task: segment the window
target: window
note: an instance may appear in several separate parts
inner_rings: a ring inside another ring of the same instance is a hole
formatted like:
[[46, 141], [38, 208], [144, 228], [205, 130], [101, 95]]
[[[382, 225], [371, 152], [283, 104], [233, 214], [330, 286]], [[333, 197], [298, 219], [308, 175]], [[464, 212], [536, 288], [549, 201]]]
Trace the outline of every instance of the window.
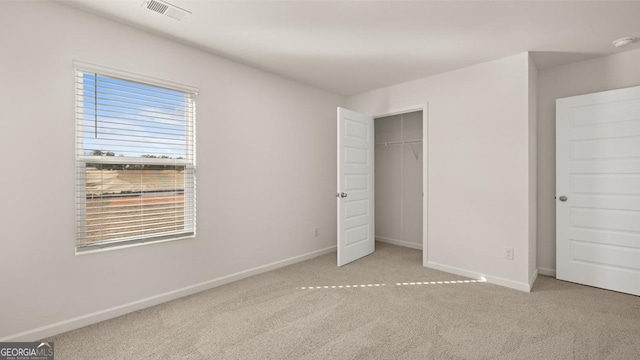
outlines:
[[181, 86], [122, 72], [76, 63], [76, 185], [77, 251], [124, 244], [165, 240], [195, 236], [195, 90]]

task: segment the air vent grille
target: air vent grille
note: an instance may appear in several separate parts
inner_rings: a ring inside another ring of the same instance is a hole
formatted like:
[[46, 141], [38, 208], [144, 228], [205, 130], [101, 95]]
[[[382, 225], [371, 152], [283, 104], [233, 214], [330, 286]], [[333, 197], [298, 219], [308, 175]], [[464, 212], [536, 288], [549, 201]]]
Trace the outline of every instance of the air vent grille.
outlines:
[[166, 2], [161, 0], [145, 0], [142, 5], [143, 7], [155, 12], [166, 16], [179, 21], [183, 20], [186, 16], [192, 13], [188, 11]]
[[157, 12], [161, 14], [164, 14], [165, 12], [169, 7], [166, 5], [154, 0], [150, 0], [147, 5], [147, 9]]

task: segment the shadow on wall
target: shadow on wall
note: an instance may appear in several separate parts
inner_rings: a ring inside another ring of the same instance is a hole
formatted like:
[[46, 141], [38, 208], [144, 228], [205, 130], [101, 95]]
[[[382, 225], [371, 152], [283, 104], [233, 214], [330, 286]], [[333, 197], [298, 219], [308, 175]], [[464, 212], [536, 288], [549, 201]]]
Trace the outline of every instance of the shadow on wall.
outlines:
[[592, 52], [588, 53], [580, 52], [565, 52], [543, 51], [532, 51], [531, 55], [537, 68], [540, 70], [553, 67], [600, 57], [608, 55], [608, 54], [600, 52], [601, 53]]
[[609, 56], [601, 53], [549, 52], [530, 52], [538, 69], [537, 94], [537, 127], [538, 131], [537, 154], [538, 169], [537, 174], [538, 197], [537, 220], [537, 263], [540, 274], [555, 276], [556, 258], [556, 201], [554, 197], [556, 192], [556, 158], [555, 146], [556, 136], [556, 99], [640, 85], [640, 70], [637, 66], [640, 55], [640, 43], [635, 43]]

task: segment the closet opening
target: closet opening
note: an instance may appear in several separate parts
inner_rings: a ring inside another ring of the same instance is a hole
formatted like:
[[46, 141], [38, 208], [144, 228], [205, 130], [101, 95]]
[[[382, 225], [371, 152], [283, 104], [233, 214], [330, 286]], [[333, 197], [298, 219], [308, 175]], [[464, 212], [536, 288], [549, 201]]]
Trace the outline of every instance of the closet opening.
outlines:
[[423, 250], [423, 259], [426, 259], [423, 248], [425, 243], [423, 234], [425, 230], [423, 208], [425, 199], [423, 186], [424, 172], [424, 152], [423, 110], [377, 117], [374, 118], [375, 145], [375, 241]]

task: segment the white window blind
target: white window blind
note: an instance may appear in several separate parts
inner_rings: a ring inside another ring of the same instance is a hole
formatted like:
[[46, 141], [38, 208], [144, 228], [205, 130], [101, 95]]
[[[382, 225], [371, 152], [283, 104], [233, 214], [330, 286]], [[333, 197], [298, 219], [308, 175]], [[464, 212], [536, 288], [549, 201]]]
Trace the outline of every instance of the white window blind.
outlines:
[[195, 93], [146, 83], [137, 76], [135, 81], [123, 76], [107, 75], [77, 67], [76, 72], [76, 152], [77, 184], [76, 192], [77, 234], [77, 251], [126, 243], [163, 240], [193, 236], [195, 231]]

